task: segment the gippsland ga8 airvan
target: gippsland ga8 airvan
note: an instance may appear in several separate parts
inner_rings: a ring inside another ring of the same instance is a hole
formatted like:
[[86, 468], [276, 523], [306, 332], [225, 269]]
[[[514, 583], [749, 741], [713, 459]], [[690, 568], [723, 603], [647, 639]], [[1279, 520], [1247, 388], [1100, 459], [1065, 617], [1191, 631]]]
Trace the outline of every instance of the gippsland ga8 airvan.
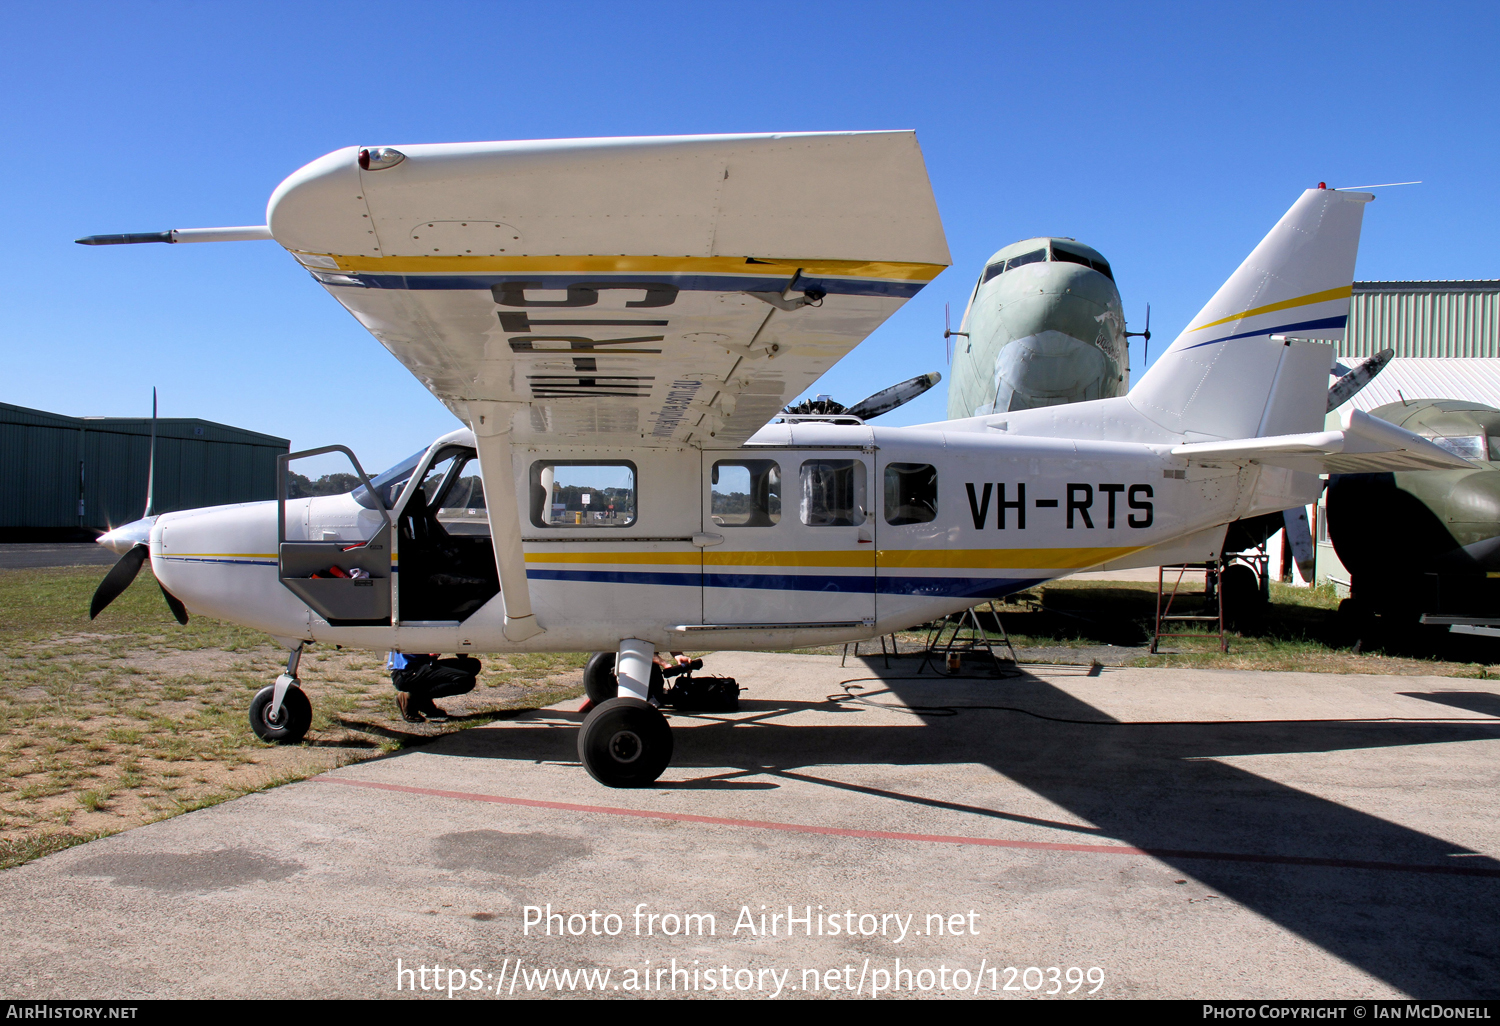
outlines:
[[909, 131], [351, 147], [328, 154], [291, 175], [271, 196], [267, 226], [89, 238], [89, 243], [275, 239], [467, 425], [373, 479], [354, 461], [361, 485], [350, 493], [171, 513], [125, 525], [100, 539], [123, 554], [94, 600], [101, 610], [148, 559], [178, 617], [205, 614], [267, 631], [291, 651], [287, 671], [253, 700], [250, 720], [261, 737], [295, 741], [308, 729], [311, 707], [296, 678], [301, 648], [314, 641], [377, 651], [467, 653], [576, 650], [615, 651], [614, 696], [591, 709], [578, 737], [584, 767], [607, 786], [649, 785], [671, 761], [673, 736], [650, 685], [655, 651], [786, 648], [874, 638], [1073, 571], [1213, 559], [1231, 520], [1311, 502], [1326, 472], [1468, 466], [1461, 458], [1413, 434], [1353, 412], [1339, 431], [1322, 430], [1327, 376], [1346, 315], [1366, 194], [1308, 189], [1128, 395], [902, 428], [874, 427], [853, 416], [778, 419], [778, 413], [950, 263], [917, 140]]

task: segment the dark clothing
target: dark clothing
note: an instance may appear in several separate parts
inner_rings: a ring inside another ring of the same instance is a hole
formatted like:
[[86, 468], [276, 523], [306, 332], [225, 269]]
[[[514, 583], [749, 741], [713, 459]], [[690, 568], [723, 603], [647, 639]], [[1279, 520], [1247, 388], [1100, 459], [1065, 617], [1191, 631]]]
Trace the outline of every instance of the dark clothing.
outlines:
[[415, 698], [431, 700], [465, 694], [475, 689], [477, 675], [481, 669], [480, 661], [470, 656], [457, 656], [452, 658], [440, 659], [430, 655], [406, 655], [404, 668], [392, 670], [392, 684], [398, 690], [408, 692]]

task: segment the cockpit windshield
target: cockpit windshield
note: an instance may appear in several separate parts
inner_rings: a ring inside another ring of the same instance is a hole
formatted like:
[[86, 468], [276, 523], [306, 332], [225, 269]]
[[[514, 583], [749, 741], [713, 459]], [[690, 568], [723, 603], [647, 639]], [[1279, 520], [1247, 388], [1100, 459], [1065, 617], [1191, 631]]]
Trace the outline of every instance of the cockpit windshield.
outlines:
[[[425, 453], [426, 448], [417, 452], [373, 478], [371, 483], [386, 509], [391, 509]], [[351, 492], [353, 498], [364, 507], [371, 509], [378, 509], [379, 505], [374, 497], [362, 484]]]
[[1113, 280], [1112, 272], [1108, 264], [1101, 259], [1091, 257], [1083, 252], [1077, 251], [1053, 241], [1052, 246], [1053, 260], [1059, 262], [1070, 262], [1080, 264], [1098, 271]]
[[1007, 260], [998, 260], [988, 265], [985, 270], [980, 285], [987, 282], [1007, 271], [1026, 264], [1045, 261], [1047, 257], [1047, 249], [1039, 249], [1012, 257]]

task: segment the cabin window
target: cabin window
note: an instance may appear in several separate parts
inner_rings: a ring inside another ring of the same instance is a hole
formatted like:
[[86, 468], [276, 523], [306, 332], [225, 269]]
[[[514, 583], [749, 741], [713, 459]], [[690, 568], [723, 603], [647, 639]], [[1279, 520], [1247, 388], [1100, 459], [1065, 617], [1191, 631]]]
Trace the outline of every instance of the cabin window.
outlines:
[[858, 526], [865, 521], [865, 466], [862, 460], [810, 460], [802, 464], [800, 475], [800, 510], [802, 523], [809, 526]]
[[711, 520], [715, 525], [725, 527], [774, 527], [781, 519], [781, 476], [778, 463], [768, 460], [718, 461], [713, 466], [711, 477]]
[[1485, 460], [1488, 456], [1485, 435], [1470, 435], [1466, 436], [1456, 436], [1436, 437], [1432, 440], [1438, 445], [1463, 458], [1475, 460]]
[[1047, 252], [1044, 248], [1009, 258], [1005, 265], [1005, 270], [1009, 271], [1023, 265], [1046, 260]]
[[530, 472], [531, 518], [533, 525], [544, 528], [622, 528], [635, 524], [637, 511], [636, 467], [629, 461], [539, 461], [532, 464]]
[[454, 469], [444, 490], [438, 498], [436, 514], [437, 520], [452, 535], [489, 536], [490, 528], [481, 475], [477, 460], [469, 456], [462, 459]]
[[896, 526], [932, 522], [937, 516], [937, 471], [933, 465], [913, 463], [892, 463], [886, 466], [884, 477], [884, 515], [887, 523]]

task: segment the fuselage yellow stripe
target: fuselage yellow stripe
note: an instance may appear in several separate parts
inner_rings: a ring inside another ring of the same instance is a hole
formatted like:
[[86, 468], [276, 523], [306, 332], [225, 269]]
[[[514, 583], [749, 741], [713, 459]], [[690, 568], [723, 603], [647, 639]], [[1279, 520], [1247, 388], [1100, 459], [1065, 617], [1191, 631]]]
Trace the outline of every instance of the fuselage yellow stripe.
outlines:
[[329, 254], [340, 270], [348, 272], [411, 273], [591, 273], [722, 274], [738, 276], [790, 276], [800, 270], [804, 276], [823, 276], [929, 282], [946, 267], [939, 264], [885, 261], [757, 259], [752, 265], [742, 257], [678, 257], [613, 255], [568, 256], [464, 256], [452, 255], [383, 257]]
[[1202, 330], [1234, 321], [1239, 319], [1327, 301], [1352, 297], [1352, 285], [1336, 288], [1296, 298], [1245, 310], [1214, 321], [1192, 327], [1186, 330], [1191, 331]]

